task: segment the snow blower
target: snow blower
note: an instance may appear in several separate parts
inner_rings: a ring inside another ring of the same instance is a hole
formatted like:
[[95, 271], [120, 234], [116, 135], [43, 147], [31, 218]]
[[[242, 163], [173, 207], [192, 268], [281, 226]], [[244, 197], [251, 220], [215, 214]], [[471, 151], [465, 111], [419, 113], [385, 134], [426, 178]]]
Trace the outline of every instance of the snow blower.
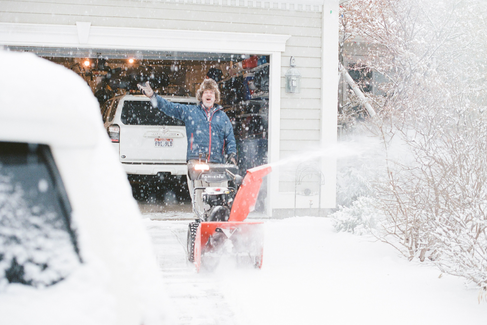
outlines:
[[248, 170], [244, 178], [238, 175], [238, 169], [235, 165], [221, 164], [208, 164], [199, 162], [188, 165], [189, 176], [193, 189], [193, 210], [198, 218], [188, 226], [187, 241], [188, 260], [194, 263], [198, 272], [201, 268], [212, 269], [216, 267], [223, 256], [234, 256], [238, 264], [252, 265], [258, 268], [262, 268], [263, 256], [263, 223], [256, 221], [245, 221], [249, 213], [254, 209], [263, 177], [271, 171], [271, 167], [267, 165], [256, 167]]

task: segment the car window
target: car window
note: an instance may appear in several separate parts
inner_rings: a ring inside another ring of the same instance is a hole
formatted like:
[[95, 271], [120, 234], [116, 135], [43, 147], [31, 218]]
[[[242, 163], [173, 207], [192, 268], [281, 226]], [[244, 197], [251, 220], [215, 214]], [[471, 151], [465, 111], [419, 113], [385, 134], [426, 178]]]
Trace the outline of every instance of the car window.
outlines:
[[149, 101], [125, 101], [123, 107], [121, 117], [121, 122], [126, 125], [161, 125], [180, 126], [184, 126], [184, 122], [180, 120], [170, 117], [163, 113], [158, 109], [153, 107]]
[[22, 143], [0, 142], [0, 287], [10, 283], [18, 283], [35, 286], [48, 286], [63, 280], [81, 263], [76, 237], [71, 224], [71, 208], [59, 173], [54, 162], [49, 146]]
[[120, 99], [116, 99], [115, 101], [114, 99], [113, 106], [112, 104], [108, 119], [109, 122], [112, 122], [114, 118]]

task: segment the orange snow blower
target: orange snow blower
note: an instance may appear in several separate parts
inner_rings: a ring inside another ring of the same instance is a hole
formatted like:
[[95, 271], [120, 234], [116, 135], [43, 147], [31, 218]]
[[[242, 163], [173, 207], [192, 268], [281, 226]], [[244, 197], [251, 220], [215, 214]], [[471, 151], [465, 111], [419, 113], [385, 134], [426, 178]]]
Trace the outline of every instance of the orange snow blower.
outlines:
[[[187, 238], [187, 244], [188, 260], [194, 263], [198, 272], [201, 267], [213, 269], [224, 255], [235, 256], [238, 263], [251, 264], [260, 269], [263, 261], [263, 240], [264, 234], [262, 222], [252, 221], [244, 221], [255, 206], [263, 177], [271, 171], [269, 164], [249, 169], [243, 179], [237, 173], [237, 166], [224, 164], [207, 164], [199, 162], [188, 166], [189, 175], [193, 186], [193, 209], [198, 218], [195, 222], [189, 223]], [[232, 186], [222, 186], [232, 182]]]

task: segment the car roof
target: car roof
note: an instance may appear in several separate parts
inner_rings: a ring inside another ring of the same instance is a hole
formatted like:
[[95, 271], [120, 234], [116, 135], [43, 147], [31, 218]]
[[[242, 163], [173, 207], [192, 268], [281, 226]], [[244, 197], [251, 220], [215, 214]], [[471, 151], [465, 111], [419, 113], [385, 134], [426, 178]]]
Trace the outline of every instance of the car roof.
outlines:
[[74, 72], [62, 66], [40, 58], [30, 53], [9, 52], [0, 50], [0, 62], [8, 62], [8, 66], [2, 66], [2, 78], [0, 78], [0, 141], [25, 142], [47, 144], [53, 146], [94, 146], [97, 140], [99, 128], [95, 125], [101, 122], [98, 103], [87, 83]]

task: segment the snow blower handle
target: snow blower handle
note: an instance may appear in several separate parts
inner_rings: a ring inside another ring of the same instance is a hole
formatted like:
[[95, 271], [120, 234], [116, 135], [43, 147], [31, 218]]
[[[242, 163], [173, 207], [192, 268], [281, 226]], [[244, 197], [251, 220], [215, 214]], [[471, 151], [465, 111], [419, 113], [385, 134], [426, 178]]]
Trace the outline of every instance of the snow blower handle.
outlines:
[[237, 174], [232, 173], [230, 170], [226, 169], [226, 173], [231, 177], [237, 187], [238, 187], [242, 184], [243, 178], [243, 177]]
[[230, 164], [237, 165], [236, 154], [236, 153], [231, 152], [233, 153], [228, 154], [226, 161], [227, 164]]

